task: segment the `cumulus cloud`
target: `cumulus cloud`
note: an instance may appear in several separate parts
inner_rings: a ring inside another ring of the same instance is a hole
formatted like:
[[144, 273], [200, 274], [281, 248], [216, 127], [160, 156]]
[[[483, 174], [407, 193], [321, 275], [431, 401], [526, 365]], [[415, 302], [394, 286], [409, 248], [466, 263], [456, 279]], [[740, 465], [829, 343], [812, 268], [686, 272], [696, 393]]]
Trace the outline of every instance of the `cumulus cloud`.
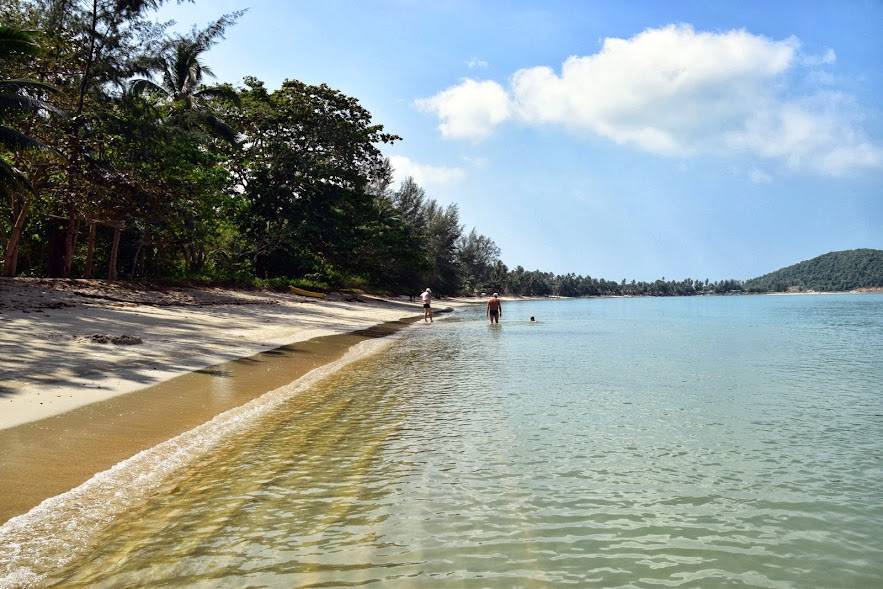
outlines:
[[509, 97], [506, 91], [499, 83], [492, 81], [478, 81], [468, 78], [430, 98], [418, 99], [415, 103], [420, 110], [436, 113], [441, 122], [439, 126], [442, 136], [449, 138], [478, 140], [487, 137], [497, 125], [509, 118], [511, 109]]
[[394, 173], [394, 183], [399, 184], [408, 177], [412, 177], [421, 186], [428, 187], [448, 185], [461, 181], [465, 176], [465, 171], [458, 167], [436, 166], [419, 163], [405, 156], [396, 155], [389, 157]]
[[883, 164], [883, 151], [864, 135], [857, 106], [836, 93], [800, 97], [787, 74], [795, 68], [835, 63], [836, 55], [831, 48], [820, 56], [800, 55], [800, 43], [794, 36], [778, 41], [740, 30], [715, 33], [698, 32], [686, 24], [647, 30], [629, 39], [605, 38], [599, 51], [589, 56], [570, 56], [558, 71], [545, 66], [520, 69], [513, 74], [508, 90], [493, 81], [467, 80], [417, 104], [439, 116], [445, 137], [482, 139], [509, 118], [531, 125], [557, 125], [572, 131], [600, 135], [614, 142], [663, 155], [685, 157], [697, 154], [745, 155], [783, 162], [789, 167], [836, 175]]
[[512, 84], [518, 114], [524, 121], [556, 123], [591, 131], [623, 144], [634, 144], [649, 151], [675, 155], [685, 155], [697, 150], [721, 124], [744, 119], [750, 115], [754, 100], [746, 104], [745, 97], [755, 98], [765, 84], [790, 67], [796, 50], [797, 40], [771, 41], [739, 30], [721, 34], [695, 32], [689, 26], [669, 27], [646, 31], [629, 40], [606, 38], [600, 51], [594, 55], [568, 58], [562, 66], [560, 75], [546, 67], [527, 68], [514, 73]]

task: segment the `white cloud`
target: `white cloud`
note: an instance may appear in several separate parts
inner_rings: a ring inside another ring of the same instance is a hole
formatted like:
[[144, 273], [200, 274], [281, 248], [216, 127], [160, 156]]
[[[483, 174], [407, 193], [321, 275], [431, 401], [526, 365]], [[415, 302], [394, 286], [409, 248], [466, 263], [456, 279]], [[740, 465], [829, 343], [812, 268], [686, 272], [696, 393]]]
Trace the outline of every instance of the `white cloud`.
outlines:
[[791, 170], [807, 169], [831, 176], [842, 176], [857, 169], [879, 167], [883, 162], [883, 150], [869, 142], [863, 135], [857, 115], [851, 113], [851, 100], [837, 93], [830, 93], [790, 102], [780, 102], [757, 112], [746, 120], [742, 128], [727, 133], [724, 137], [725, 145], [768, 159], [783, 161]]
[[701, 144], [719, 124], [748, 117], [752, 106], [744, 98], [756, 96], [763, 85], [788, 68], [793, 60], [797, 42], [793, 39], [775, 42], [737, 30], [721, 34], [695, 32], [688, 26], [671, 26], [648, 30], [628, 40], [607, 38], [598, 54], [582, 57], [572, 56], [563, 63], [560, 76], [547, 67], [524, 68], [513, 75], [512, 87], [518, 114], [523, 120], [533, 123], [548, 122], [591, 131], [622, 144], [633, 144], [649, 151], [674, 155], [688, 154], [701, 148]]
[[792, 168], [836, 175], [883, 164], [883, 151], [864, 136], [857, 105], [833, 93], [799, 96], [792, 76], [786, 75], [796, 67], [835, 63], [836, 55], [831, 48], [819, 57], [799, 54], [800, 43], [794, 36], [778, 41], [739, 30], [718, 33], [698, 32], [686, 24], [647, 30], [629, 39], [606, 38], [597, 54], [569, 57], [558, 72], [544, 66], [521, 69], [513, 74], [508, 91], [494, 81], [467, 80], [417, 104], [440, 117], [442, 134], [447, 137], [479, 139], [488, 136], [497, 125], [510, 118], [531, 125], [558, 125], [568, 130], [599, 135], [617, 143], [668, 156], [687, 157], [698, 154], [743, 155], [781, 162]]
[[420, 185], [428, 188], [448, 185], [461, 181], [465, 176], [465, 171], [458, 167], [436, 166], [416, 162], [405, 156], [394, 155], [389, 157], [394, 173], [394, 183], [399, 184], [408, 177], [412, 177]]
[[449, 138], [479, 140], [489, 135], [497, 125], [510, 117], [510, 102], [506, 90], [495, 81], [476, 81], [468, 78], [432, 97], [417, 100], [416, 104], [419, 109], [435, 113], [441, 121], [439, 128], [443, 136]]
[[469, 69], [483, 69], [488, 67], [488, 62], [482, 59], [474, 57], [465, 62]]
[[834, 50], [830, 48], [828, 48], [823, 55], [806, 55], [802, 56], [801, 61], [804, 65], [811, 66], [830, 65], [836, 63], [836, 54]]
[[754, 167], [749, 170], [748, 174], [749, 178], [753, 183], [758, 184], [768, 184], [772, 182], [772, 176], [763, 170], [756, 167]]

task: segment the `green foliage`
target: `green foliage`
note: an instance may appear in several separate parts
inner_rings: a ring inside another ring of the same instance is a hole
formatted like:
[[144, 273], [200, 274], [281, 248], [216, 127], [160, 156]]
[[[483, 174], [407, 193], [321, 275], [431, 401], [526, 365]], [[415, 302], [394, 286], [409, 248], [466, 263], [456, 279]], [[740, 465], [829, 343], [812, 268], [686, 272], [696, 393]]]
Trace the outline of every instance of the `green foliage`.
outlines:
[[781, 292], [789, 290], [844, 291], [869, 287], [883, 287], [883, 250], [867, 249], [856, 249], [828, 253], [778, 270], [746, 282], [743, 288], [752, 292]]
[[292, 287], [314, 292], [328, 292], [332, 287], [329, 283], [319, 280], [304, 278], [295, 278], [277, 277], [266, 279], [256, 278], [251, 281], [251, 285], [260, 289], [273, 290], [281, 292], [289, 292]]
[[23, 58], [28, 59], [39, 54], [40, 48], [33, 34], [19, 28], [0, 24], [0, 190], [32, 190], [26, 175], [7, 154], [14, 155], [29, 149], [42, 148], [44, 144], [27, 132], [12, 127], [13, 123], [23, 124], [27, 115], [37, 113], [58, 111], [43, 99], [55, 91], [54, 87], [39, 81], [22, 77], [7, 77], [7, 73], [15, 69], [16, 62]]
[[[6, 189], [0, 200], [0, 222], [5, 274], [92, 276], [231, 283], [285, 290], [371, 289], [392, 294], [415, 293], [429, 286], [439, 295], [492, 292], [538, 296], [679, 295], [742, 292], [740, 281], [700, 282], [692, 279], [620, 282], [572, 274], [560, 275], [504, 265], [495, 241], [474, 230], [464, 233], [456, 204], [440, 205], [410, 178], [393, 188], [392, 169], [380, 149], [400, 138], [384, 130], [358, 100], [324, 84], [314, 85], [292, 79], [273, 90], [251, 76], [240, 86], [206, 84], [213, 76], [205, 55], [242, 13], [232, 13], [186, 35], [170, 35], [152, 12], [162, 0], [6, 0], [0, 10], [0, 110], [0, 184]], [[883, 284], [879, 250], [836, 253], [751, 281], [750, 289], [818, 288], [841, 289]]]
[[14, 55], [23, 55], [36, 56], [40, 52], [40, 47], [31, 33], [18, 28], [5, 25], [0, 25], [0, 58], [7, 58]]
[[158, 98], [165, 102], [176, 124], [185, 128], [202, 128], [210, 133], [231, 143], [235, 142], [237, 132], [214, 113], [211, 107], [211, 99], [223, 99], [238, 101], [238, 95], [231, 86], [205, 86], [205, 80], [215, 75], [203, 61], [204, 53], [222, 38], [227, 28], [233, 25], [244, 12], [242, 11], [223, 16], [203, 30], [195, 30], [186, 36], [177, 36], [166, 42], [157, 55], [148, 57], [143, 67], [146, 72], [159, 74], [161, 82], [157, 83], [150, 78], [135, 78], [129, 82], [129, 89], [135, 96], [148, 96]]
[[398, 140], [372, 121], [371, 114], [355, 100], [325, 85], [313, 86], [294, 80], [286, 80], [278, 90], [268, 91], [261, 82], [249, 77], [237, 103], [228, 103], [226, 117], [241, 131], [243, 147], [230, 162], [240, 183], [244, 205], [238, 220], [245, 238], [252, 243], [255, 269], [259, 276], [300, 276], [318, 272], [328, 277], [331, 267], [344, 274], [360, 274], [363, 262], [354, 254], [381, 231], [377, 198], [368, 191], [371, 181], [383, 167], [383, 158], [376, 144]]
[[456, 246], [461, 272], [463, 289], [467, 292], [480, 292], [484, 290], [496, 290], [490, 287], [491, 283], [500, 283], [500, 278], [494, 281], [491, 280], [492, 273], [499, 261], [500, 250], [490, 238], [479, 234], [473, 228], [470, 233], [459, 238]]

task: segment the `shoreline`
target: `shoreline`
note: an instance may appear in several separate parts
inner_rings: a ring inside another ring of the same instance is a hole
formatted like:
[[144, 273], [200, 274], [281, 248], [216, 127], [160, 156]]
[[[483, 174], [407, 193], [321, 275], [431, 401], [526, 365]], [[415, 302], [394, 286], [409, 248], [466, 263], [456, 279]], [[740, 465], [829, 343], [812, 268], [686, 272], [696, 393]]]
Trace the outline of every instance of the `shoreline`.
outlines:
[[347, 333], [422, 313], [417, 303], [359, 295], [340, 295], [334, 300], [319, 301], [298, 295], [272, 292], [198, 288], [143, 289], [136, 285], [124, 285], [100, 281], [5, 279], [0, 280], [0, 425], [0, 430], [44, 419], [167, 381], [174, 377], [221, 363], [318, 337]]
[[[77, 487], [98, 473], [283, 387], [289, 387], [316, 369], [336, 363], [359, 343], [389, 336], [423, 317], [419, 305], [364, 295], [338, 295], [337, 300], [321, 301], [283, 293], [178, 288], [145, 290], [137, 285], [118, 285], [94, 281], [56, 281], [17, 279], [0, 282], [0, 408], [0, 523], [27, 512], [42, 501]], [[138, 337], [140, 345], [97, 344], [89, 335]]]
[[[220, 413], [194, 427], [135, 453], [91, 475], [81, 483], [60, 493], [48, 495], [32, 508], [5, 521], [0, 520], [0, 587], [38, 586], [49, 573], [88, 553], [96, 534], [110, 521], [124, 513], [161, 488], [171, 477], [184, 475], [200, 457], [231, 438], [248, 432], [259, 421], [281, 405], [297, 398], [299, 394], [346, 367], [382, 351], [392, 344], [396, 332], [417, 321], [389, 322], [362, 333], [360, 341], [344, 346], [335, 359], [311, 369], [295, 380]], [[342, 339], [361, 336], [349, 334], [316, 339], [333, 340], [339, 344]], [[95, 406], [88, 406], [69, 414], [91, 411]], [[108, 401], [112, 402], [132, 397], [128, 395]]]
[[44, 501], [74, 489], [131, 458], [205, 426], [225, 414], [239, 412], [280, 390], [297, 388], [314, 373], [321, 372], [323, 377], [349, 363], [343, 360], [362, 344], [384, 339], [419, 321], [420, 317], [408, 317], [349, 333], [318, 337], [214, 365], [209, 368], [182, 374], [131, 393], [119, 395], [53, 416], [0, 431], [0, 479], [5, 483], [0, 489], [0, 524], [30, 511]]

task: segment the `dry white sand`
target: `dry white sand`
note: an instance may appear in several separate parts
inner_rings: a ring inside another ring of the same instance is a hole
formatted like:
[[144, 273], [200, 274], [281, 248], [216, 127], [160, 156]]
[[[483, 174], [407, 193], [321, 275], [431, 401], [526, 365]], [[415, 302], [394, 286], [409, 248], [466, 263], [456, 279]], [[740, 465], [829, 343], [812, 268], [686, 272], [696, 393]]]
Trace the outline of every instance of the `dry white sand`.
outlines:
[[[291, 295], [211, 289], [179, 289], [151, 292], [95, 281], [0, 280], [0, 429], [55, 415], [84, 405], [143, 388], [182, 373], [314, 337], [343, 333], [422, 313], [419, 305], [401, 301], [387, 301], [358, 296], [359, 300], [315, 301]], [[135, 346], [97, 343], [89, 337], [94, 336], [133, 336], [143, 341]]]

